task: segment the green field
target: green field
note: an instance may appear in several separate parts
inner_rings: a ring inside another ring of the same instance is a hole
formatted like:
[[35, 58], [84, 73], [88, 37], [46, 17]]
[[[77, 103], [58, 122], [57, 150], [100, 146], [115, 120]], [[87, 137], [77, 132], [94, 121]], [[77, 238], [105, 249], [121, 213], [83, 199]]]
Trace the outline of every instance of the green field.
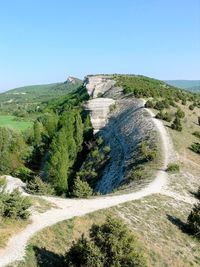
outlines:
[[32, 127], [32, 122], [30, 121], [20, 120], [16, 120], [17, 117], [8, 115], [0, 115], [0, 127], [7, 127], [11, 128], [15, 130], [22, 131], [24, 131], [29, 128]]

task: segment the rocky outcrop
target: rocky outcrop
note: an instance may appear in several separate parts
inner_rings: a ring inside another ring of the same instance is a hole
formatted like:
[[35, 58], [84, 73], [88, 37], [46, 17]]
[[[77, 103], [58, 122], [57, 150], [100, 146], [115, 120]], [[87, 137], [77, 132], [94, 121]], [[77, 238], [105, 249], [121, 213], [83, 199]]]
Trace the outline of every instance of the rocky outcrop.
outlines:
[[96, 98], [103, 95], [103, 94], [114, 86], [116, 82], [114, 81], [113, 76], [99, 75], [95, 75], [97, 76], [87, 76], [84, 80], [84, 85], [85, 85], [89, 95], [93, 98]]
[[108, 121], [108, 117], [110, 109], [111, 106], [115, 104], [115, 100], [114, 100], [110, 98], [96, 98], [86, 102], [85, 109], [89, 112], [90, 116], [92, 125], [93, 125], [94, 133], [96, 133], [106, 125]]
[[94, 129], [94, 133], [97, 133], [100, 129], [104, 127], [108, 121], [108, 117], [110, 109], [111, 106], [115, 104], [115, 100], [111, 98], [107, 98], [99, 97], [101, 94], [101, 96], [106, 92], [108, 91], [114, 86], [115, 82], [112, 78], [112, 76], [102, 76], [98, 75], [96, 76], [87, 76], [84, 81], [84, 86], [85, 84], [88, 93], [91, 97], [92, 99], [88, 101], [87, 102], [85, 106], [86, 110], [89, 112], [92, 124]]

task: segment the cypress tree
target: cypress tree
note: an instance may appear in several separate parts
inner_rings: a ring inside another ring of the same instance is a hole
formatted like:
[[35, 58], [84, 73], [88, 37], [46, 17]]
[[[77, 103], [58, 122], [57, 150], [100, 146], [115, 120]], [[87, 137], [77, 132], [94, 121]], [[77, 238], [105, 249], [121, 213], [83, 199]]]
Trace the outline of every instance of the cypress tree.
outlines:
[[83, 125], [81, 117], [79, 112], [77, 110], [75, 113], [74, 133], [74, 137], [77, 149], [77, 152], [80, 152], [82, 148], [83, 138]]
[[67, 142], [66, 143], [67, 137], [66, 132], [64, 128], [62, 128], [53, 139], [52, 144], [51, 142], [50, 150], [49, 159], [47, 163], [46, 174], [47, 181], [51, 183], [55, 189], [58, 195], [68, 191], [68, 182], [69, 162], [69, 158]]

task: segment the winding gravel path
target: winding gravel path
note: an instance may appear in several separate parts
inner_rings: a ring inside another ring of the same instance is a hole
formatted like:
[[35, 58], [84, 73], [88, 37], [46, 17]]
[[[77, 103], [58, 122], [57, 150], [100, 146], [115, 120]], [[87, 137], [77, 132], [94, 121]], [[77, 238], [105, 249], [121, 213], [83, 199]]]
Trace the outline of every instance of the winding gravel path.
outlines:
[[45, 199], [55, 204], [58, 208], [52, 208], [46, 212], [42, 214], [33, 214], [31, 220], [32, 218], [32, 223], [29, 225], [22, 231], [14, 236], [10, 239], [6, 248], [0, 251], [0, 266], [5, 266], [15, 261], [22, 260], [25, 255], [26, 246], [30, 238], [36, 233], [40, 230], [48, 226], [50, 226], [58, 222], [77, 216], [81, 216], [94, 211], [111, 207], [125, 202], [139, 199], [149, 195], [162, 192], [167, 183], [167, 174], [165, 171], [168, 163], [168, 159], [171, 152], [171, 142], [166, 130], [161, 121], [151, 117], [154, 117], [154, 115], [150, 110], [146, 109], [150, 113], [150, 119], [152, 119], [160, 135], [162, 145], [163, 155], [163, 168], [157, 172], [155, 179], [151, 183], [141, 190], [133, 193], [115, 196], [111, 196], [99, 197], [91, 199], [65, 199], [53, 197], [42, 197]]

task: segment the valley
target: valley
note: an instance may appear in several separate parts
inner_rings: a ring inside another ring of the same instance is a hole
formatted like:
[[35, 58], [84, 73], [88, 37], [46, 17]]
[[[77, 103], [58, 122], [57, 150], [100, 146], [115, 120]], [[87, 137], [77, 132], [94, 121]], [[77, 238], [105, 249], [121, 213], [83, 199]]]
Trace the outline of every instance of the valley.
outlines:
[[[0, 249], [0, 266], [52, 266], [62, 266], [63, 262], [62, 256], [73, 240], [77, 240], [83, 232], [87, 235], [89, 228], [93, 222], [103, 223], [108, 215], [121, 218], [131, 230], [135, 232], [147, 260], [147, 266], [196, 266], [200, 263], [198, 239], [194, 238], [183, 231], [181, 225], [186, 224], [186, 219], [193, 205], [198, 202], [194, 195], [199, 185], [200, 176], [199, 171], [200, 159], [198, 154], [189, 147], [200, 139], [192, 134], [199, 131], [198, 121], [200, 98], [181, 90], [167, 85], [162, 82], [142, 76], [102, 75], [96, 75], [86, 77], [84, 85], [90, 97], [85, 97], [85, 92], [83, 88], [79, 88], [65, 96], [42, 104], [41, 109], [50, 114], [56, 123], [51, 125], [60, 125], [64, 127], [69, 127], [71, 121], [80, 122], [78, 109], [85, 114], [82, 118], [84, 125], [83, 132], [90, 133], [91, 123], [95, 132], [95, 136], [91, 138], [80, 139], [80, 133], [76, 135], [75, 142], [79, 151], [76, 156], [84, 150], [83, 140], [91, 146], [87, 151], [87, 155], [82, 163], [78, 165], [75, 158], [69, 164], [68, 175], [68, 186], [59, 171], [64, 165], [53, 165], [58, 172], [50, 179], [43, 177], [55, 189], [58, 196], [33, 196], [49, 203], [46, 210], [42, 213], [34, 212], [31, 216], [28, 225], [12, 236], [4, 248]], [[48, 135], [49, 139], [55, 147], [56, 140], [60, 140], [61, 147], [64, 134], [61, 130], [66, 128], [53, 127], [41, 132], [43, 138]], [[177, 118], [177, 111], [180, 116], [181, 131], [172, 129], [170, 122]], [[81, 199], [72, 199], [70, 194], [76, 193], [71, 188], [72, 178], [81, 185], [75, 195]], [[36, 138], [32, 144], [37, 148], [51, 149], [51, 153], [56, 155], [56, 148], [39, 143], [35, 146]], [[179, 167], [179, 172], [167, 171], [171, 163]], [[163, 115], [169, 113], [171, 117], [170, 121], [157, 117], [159, 112]], [[25, 177], [22, 191], [27, 197], [26, 186], [30, 179]], [[36, 119], [38, 127], [46, 127], [43, 119]], [[64, 161], [63, 153], [58, 162]], [[68, 105], [73, 107], [74, 111], [68, 110]], [[91, 122], [86, 125], [89, 114]], [[44, 153], [41, 158], [44, 162], [46, 157]], [[50, 129], [57, 131], [51, 135]], [[95, 165], [95, 159], [101, 167]], [[42, 170], [33, 170], [37, 174]], [[95, 99], [99, 103], [93, 105]], [[62, 153], [69, 148], [64, 147]], [[52, 238], [50, 243], [47, 236]], [[33, 195], [39, 191], [32, 191]], [[52, 115], [56, 109], [56, 115]], [[85, 194], [90, 191], [90, 195]], [[44, 194], [42, 190], [40, 195]]]

